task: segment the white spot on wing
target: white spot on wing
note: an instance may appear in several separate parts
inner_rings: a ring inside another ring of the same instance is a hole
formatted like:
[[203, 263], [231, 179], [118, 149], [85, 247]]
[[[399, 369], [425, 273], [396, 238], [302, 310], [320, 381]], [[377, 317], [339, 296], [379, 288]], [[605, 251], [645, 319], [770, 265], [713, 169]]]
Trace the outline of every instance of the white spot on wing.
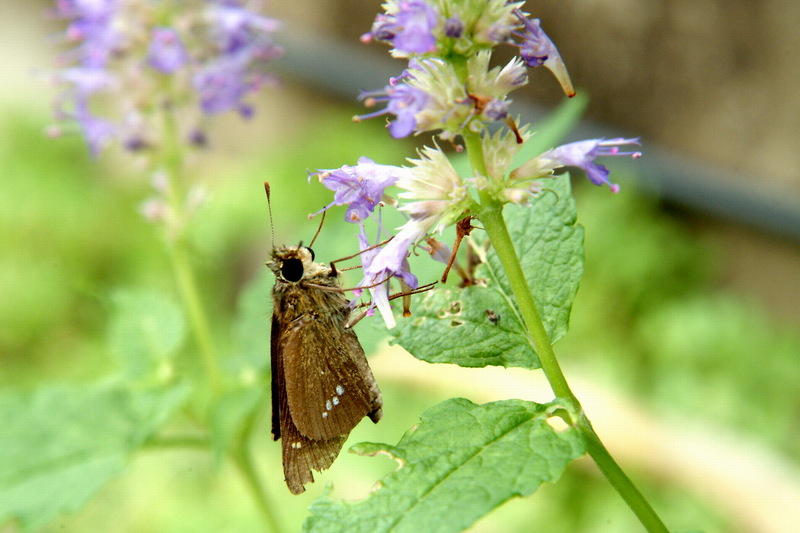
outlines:
[[330, 411], [332, 408], [332, 404], [330, 400], [327, 400], [325, 406], [327, 411]]
[[322, 414], [322, 418], [324, 419], [328, 417], [328, 412], [323, 412]]
[[339, 403], [339, 398], [338, 396], [334, 396], [332, 399], [333, 406], [334, 405], [338, 405]]
[[336, 391], [337, 395], [341, 396], [343, 394], [344, 390], [343, 386], [341, 384], [336, 386]]

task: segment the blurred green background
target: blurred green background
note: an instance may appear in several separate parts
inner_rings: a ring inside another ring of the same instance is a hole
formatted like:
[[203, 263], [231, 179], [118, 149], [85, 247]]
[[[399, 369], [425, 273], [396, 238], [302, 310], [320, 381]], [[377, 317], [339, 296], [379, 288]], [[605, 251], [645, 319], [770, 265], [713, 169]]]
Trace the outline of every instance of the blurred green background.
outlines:
[[[586, 227], [586, 272], [573, 311], [570, 334], [556, 346], [567, 375], [611, 450], [671, 528], [713, 532], [796, 531], [800, 491], [800, 321], [793, 306], [756, 297], [730, 272], [732, 264], [770, 262], [770, 253], [796, 255], [798, 246], [665, 204], [638, 191], [636, 175], [616, 175], [624, 190], [619, 196], [575, 180], [580, 223]], [[51, 140], [44, 136], [51, 90], [42, 82], [19, 82], [10, 88], [32, 85], [30, 92], [4, 89], [0, 110], [0, 384], [4, 390], [30, 390], [45, 382], [87, 383], [115, 370], [118, 364], [105, 350], [111, 293], [118, 288], [153, 288], [174, 293], [171, 269], [157, 230], [137, 213], [151, 190], [134, 159], [112, 152], [93, 162], [78, 138]], [[351, 164], [362, 154], [382, 163], [398, 164], [414, 153], [412, 143], [391, 142], [379, 121], [355, 125], [348, 119], [360, 111], [288, 81], [282, 90], [264, 94], [254, 123], [225, 119], [212, 137], [213, 151], [192, 162], [192, 170], [211, 193], [193, 228], [194, 261], [218, 342], [227, 343], [238, 296], [251, 281], [264, 281], [270, 234], [262, 181], [271, 181], [277, 243], [309, 241], [318, 224], [305, 216], [331, 201], [327, 190], [306, 180], [308, 170]], [[57, 519], [44, 532], [247, 532], [264, 530], [256, 510], [235, 470], [202, 452], [170, 450], [139, 454], [127, 473], [109, 485], [79, 513]], [[384, 345], [377, 330], [365, 322], [358, 332], [375, 355], [373, 367], [385, 397], [385, 418], [379, 425], [361, 424], [348, 441], [396, 442], [423, 410], [450, 396], [464, 396], [479, 402], [500, 398], [520, 389], [545, 396], [540, 377], [512, 371], [485, 373], [425, 365]], [[575, 462], [558, 484], [544, 486], [531, 498], [513, 501], [474, 526], [474, 531], [620, 532], [641, 530], [628, 509], [588, 460]], [[336, 494], [359, 498], [395, 464], [385, 458], [361, 458], [346, 453], [301, 496], [291, 498], [282, 481], [279, 446], [270, 440], [266, 416], [258, 428], [259, 467], [287, 532], [297, 530], [311, 501], [332, 481]], [[314, 251], [323, 262], [352, 253], [354, 229], [333, 215]], [[35, 81], [36, 66], [48, 65], [50, 50], [42, 44], [47, 31], [33, 21], [29, 28], [9, 28], [2, 42], [18, 44], [31, 36], [42, 39], [16, 70]], [[745, 260], [731, 252], [732, 232], [760, 242], [753, 257]], [[798, 272], [789, 260], [783, 284], [796, 291]], [[263, 340], [266, 357], [269, 316], [265, 310]], [[438, 277], [438, 272], [421, 272], [420, 279]]]

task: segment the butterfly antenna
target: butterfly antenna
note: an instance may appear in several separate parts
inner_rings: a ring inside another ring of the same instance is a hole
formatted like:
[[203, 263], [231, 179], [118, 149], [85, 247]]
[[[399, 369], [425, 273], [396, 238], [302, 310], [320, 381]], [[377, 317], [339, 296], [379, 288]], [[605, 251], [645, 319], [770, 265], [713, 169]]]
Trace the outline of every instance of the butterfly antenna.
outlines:
[[274, 250], [274, 225], [272, 212], [271, 208], [270, 187], [269, 183], [265, 180], [264, 186], [268, 203], [269, 215], [270, 220], [271, 238], [271, 246]]
[[313, 248], [313, 245], [321, 231], [325, 219], [326, 213], [328, 211], [322, 211], [322, 217], [319, 225], [317, 231], [312, 239], [311, 243], [309, 244], [309, 248]]

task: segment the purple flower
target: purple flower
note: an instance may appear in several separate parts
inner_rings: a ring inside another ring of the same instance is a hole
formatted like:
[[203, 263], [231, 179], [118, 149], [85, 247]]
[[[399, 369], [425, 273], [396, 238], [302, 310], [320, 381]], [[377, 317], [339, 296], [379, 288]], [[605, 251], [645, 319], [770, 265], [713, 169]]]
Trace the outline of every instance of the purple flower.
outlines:
[[514, 13], [523, 24], [524, 32], [514, 32], [515, 36], [521, 39], [521, 44], [519, 44], [520, 56], [529, 67], [543, 66], [549, 69], [556, 77], [565, 93], [571, 97], [576, 94], [563, 61], [554, 43], [544, 32], [541, 28], [539, 19], [528, 19], [520, 10], [515, 8]]
[[241, 104], [241, 99], [251, 91], [252, 87], [247, 78], [246, 69], [247, 57], [240, 55], [231, 57], [222, 56], [203, 66], [192, 78], [192, 83], [200, 98], [200, 103], [202, 111], [207, 114], [215, 114], [236, 108]]
[[97, 156], [102, 149], [117, 135], [116, 127], [109, 121], [100, 118], [92, 114], [89, 109], [89, 99], [93, 94], [111, 89], [117, 86], [118, 80], [105, 69], [97, 68], [72, 67], [60, 71], [56, 77], [59, 82], [69, 86], [58, 97], [55, 102], [56, 114], [60, 119], [70, 119], [76, 122], [88, 146], [92, 156]]
[[465, 28], [464, 24], [462, 20], [456, 16], [452, 16], [445, 21], [444, 28], [445, 35], [450, 38], [458, 39], [462, 36]]
[[[138, 151], [158, 145], [158, 120], [150, 111], [168, 102], [171, 113], [184, 103], [199, 103], [199, 110], [209, 115], [235, 109], [245, 118], [253, 116], [253, 107], [243, 99], [269, 83], [274, 79], [263, 70], [264, 63], [282, 54], [281, 48], [272, 43], [271, 33], [279, 27], [279, 22], [242, 7], [242, 0], [208, 0], [182, 3], [165, 9], [142, 9], [141, 3], [124, 0], [55, 0], [54, 16], [68, 21], [64, 39], [75, 46], [60, 58], [63, 68], [53, 78], [66, 88], [55, 99], [56, 117], [73, 121], [79, 126], [94, 155], [113, 137], [119, 138], [127, 150]], [[112, 88], [124, 88], [114, 97], [100, 103], [97, 95]], [[156, 72], [166, 75], [182, 74], [168, 84], [157, 78]], [[145, 117], [130, 125], [125, 119], [132, 114]], [[94, 114], [96, 104], [104, 112], [103, 118]], [[205, 144], [204, 139], [194, 137], [194, 144]], [[190, 123], [192, 119], [181, 119], [180, 124]], [[187, 89], [194, 89], [195, 95], [187, 95]]]
[[506, 103], [493, 98], [492, 100], [487, 103], [483, 110], [483, 115], [488, 119], [492, 121], [503, 120], [508, 116], [508, 108]]
[[116, 50], [122, 45], [123, 37], [113, 20], [119, 11], [119, 6], [117, 0], [57, 0], [56, 5], [56, 16], [72, 20], [66, 31], [66, 35], [69, 40], [82, 43], [70, 55], [74, 57], [76, 62], [87, 67], [101, 67], [105, 66]]
[[85, 99], [78, 99], [76, 110], [74, 117], [81, 129], [84, 138], [88, 146], [92, 156], [96, 157], [100, 152], [117, 134], [115, 125], [109, 121], [103, 119], [91, 114], [88, 108], [88, 104]]
[[421, 89], [402, 84], [393, 88], [387, 87], [387, 93], [389, 97], [386, 112], [393, 114], [398, 118], [389, 124], [389, 131], [393, 138], [402, 138], [407, 136], [414, 132], [417, 126], [416, 115], [426, 107], [429, 99], [428, 94]]
[[406, 171], [402, 168], [394, 166], [378, 164], [366, 157], [361, 157], [355, 167], [345, 165], [339, 169], [321, 170], [316, 174], [323, 185], [334, 192], [334, 201], [319, 212], [325, 211], [334, 205], [348, 205], [345, 220], [352, 222], [360, 222], [367, 218], [373, 212], [375, 207], [381, 202], [385, 189], [393, 185]]
[[435, 9], [423, 0], [398, 1], [396, 12], [378, 15], [373, 24], [371, 32], [361, 39], [365, 39], [370, 35], [377, 40], [391, 43], [396, 51], [406, 54], [424, 54], [435, 50], [436, 40], [432, 33], [438, 22], [438, 15]]
[[118, 85], [118, 80], [112, 73], [105, 69], [93, 67], [71, 67], [61, 70], [56, 76], [57, 81], [71, 87], [71, 94], [87, 97], [92, 94], [114, 88]]
[[416, 62], [413, 58], [409, 63], [409, 67], [397, 78], [393, 79], [391, 84], [386, 86], [384, 91], [364, 92], [358, 98], [364, 100], [369, 107], [379, 102], [387, 102], [386, 108], [357, 117], [358, 121], [388, 114], [396, 115], [396, 120], [390, 122], [388, 127], [391, 135], [396, 139], [403, 138], [415, 132], [417, 125], [417, 114], [423, 111], [429, 103], [430, 97], [424, 90], [400, 82], [405, 79], [413, 78], [411, 71], [418, 67]]
[[159, 27], [152, 30], [151, 36], [151, 40], [148, 52], [148, 64], [155, 69], [166, 74], [171, 74], [175, 72], [185, 65], [188, 60], [188, 55], [179, 34], [172, 28]]
[[629, 156], [633, 158], [641, 158], [641, 151], [620, 151], [619, 146], [629, 144], [640, 145], [638, 138], [629, 139], [617, 138], [607, 140], [599, 139], [585, 140], [564, 145], [548, 151], [541, 155], [539, 159], [544, 160], [551, 160], [554, 168], [565, 166], [571, 166], [583, 169], [590, 181], [596, 185], [608, 184], [612, 192], [616, 193], [620, 190], [619, 185], [609, 182], [610, 171], [603, 165], [593, 161], [599, 156]]
[[210, 18], [213, 22], [212, 38], [223, 53], [230, 53], [252, 45], [255, 39], [260, 35], [269, 34], [279, 29], [280, 25], [279, 21], [260, 15], [240, 6], [238, 1], [232, 0], [216, 0], [211, 8]]
[[402, 279], [411, 289], [415, 289], [419, 286], [417, 277], [410, 272], [407, 258], [409, 247], [422, 236], [417, 237], [408, 232], [406, 234], [402, 231], [396, 236], [383, 248], [370, 250], [363, 252], [371, 246], [367, 238], [363, 225], [360, 224], [359, 242], [362, 251], [361, 257], [364, 277], [358, 285], [360, 287], [368, 287], [372, 297], [370, 308], [377, 308], [386, 323], [388, 328], [392, 328], [396, 325], [389, 302], [389, 281], [393, 276]]
[[429, 96], [421, 89], [401, 84], [395, 87], [386, 86], [384, 93], [364, 93], [359, 97], [363, 99], [368, 98], [368, 102], [373, 105], [377, 102], [388, 102], [385, 108], [371, 113], [359, 116], [359, 120], [372, 118], [386, 114], [392, 114], [396, 115], [396, 120], [390, 122], [388, 128], [392, 137], [397, 139], [406, 137], [415, 131], [417, 124], [416, 115], [424, 109], [429, 100]]
[[282, 49], [272, 43], [269, 35], [280, 27], [279, 22], [252, 12], [240, 6], [237, 0], [215, 0], [209, 14], [209, 18], [212, 22], [210, 33], [212, 39], [219, 51], [219, 55], [206, 63], [193, 77], [192, 82], [200, 97], [201, 110], [207, 114], [214, 114], [233, 109], [238, 110], [243, 117], [247, 118], [253, 115], [253, 108], [241, 102], [246, 95], [259, 89], [266, 84], [268, 76], [259, 72], [260, 67], [268, 61], [282, 55]]
[[530, 67], [536, 67], [541, 66], [552, 56], [558, 55], [558, 51], [553, 42], [544, 32], [541, 28], [539, 19], [529, 19], [525, 17], [520, 17], [525, 27], [525, 32], [516, 34], [522, 39], [522, 44], [520, 44], [520, 55], [525, 62]]

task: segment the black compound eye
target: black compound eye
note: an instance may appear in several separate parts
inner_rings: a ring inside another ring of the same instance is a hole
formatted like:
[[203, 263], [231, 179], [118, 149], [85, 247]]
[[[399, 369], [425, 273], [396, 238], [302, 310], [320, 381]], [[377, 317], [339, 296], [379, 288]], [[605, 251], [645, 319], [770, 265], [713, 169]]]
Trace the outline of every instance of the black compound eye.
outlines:
[[303, 247], [310, 253], [311, 257], [311, 260], [314, 261], [315, 257], [314, 251], [311, 248], [307, 247]]
[[300, 259], [292, 258], [283, 261], [281, 265], [281, 273], [284, 279], [291, 282], [298, 282], [303, 276], [304, 270], [302, 262]]

